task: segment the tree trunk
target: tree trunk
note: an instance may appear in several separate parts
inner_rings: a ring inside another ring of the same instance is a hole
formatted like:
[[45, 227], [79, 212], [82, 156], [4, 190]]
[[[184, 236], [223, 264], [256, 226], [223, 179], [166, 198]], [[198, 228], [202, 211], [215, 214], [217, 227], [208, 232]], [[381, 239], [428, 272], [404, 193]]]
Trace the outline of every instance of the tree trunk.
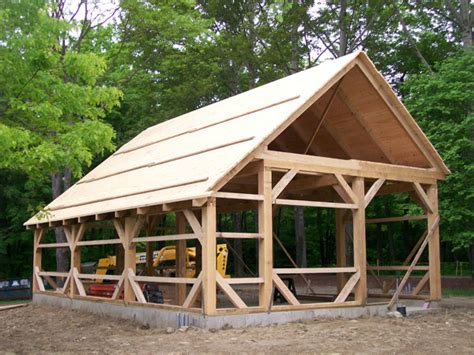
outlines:
[[294, 206], [294, 222], [296, 245], [296, 262], [299, 267], [307, 267], [307, 254], [305, 237], [304, 212], [304, 207], [300, 206]]
[[345, 17], [346, 19], [347, 7], [347, 0], [341, 0], [340, 3], [339, 24], [339, 33], [340, 31], [339, 40], [339, 50], [338, 57], [343, 56], [346, 54], [347, 50], [347, 31]]
[[464, 49], [467, 50], [471, 48], [473, 43], [473, 38], [474, 34], [472, 30], [472, 19], [473, 17], [471, 13], [470, 4], [470, 0], [460, 0], [460, 14], [462, 29], [461, 27], [462, 33], [462, 40]]
[[[65, 248], [56, 248], [56, 270], [59, 272], [67, 272], [69, 269], [69, 257], [68, 253], [69, 249]], [[60, 172], [56, 172], [51, 175], [52, 189], [52, 196], [53, 200], [60, 196], [63, 191], [63, 179], [65, 176], [65, 170]], [[67, 241], [64, 231], [62, 227], [58, 227], [54, 229], [55, 233], [55, 241], [58, 243], [66, 243]], [[60, 287], [62, 285], [62, 281], [58, 279], [57, 282]], [[69, 184], [70, 182], [70, 171], [69, 173]]]

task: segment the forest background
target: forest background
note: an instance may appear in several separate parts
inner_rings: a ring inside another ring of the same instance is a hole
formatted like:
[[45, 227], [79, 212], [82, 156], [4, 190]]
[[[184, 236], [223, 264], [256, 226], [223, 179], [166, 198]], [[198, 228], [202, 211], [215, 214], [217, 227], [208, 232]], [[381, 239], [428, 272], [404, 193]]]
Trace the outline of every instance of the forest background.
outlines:
[[[454, 263], [471, 263], [470, 272], [474, 276], [474, 145], [473, 106], [474, 101], [473, 8], [469, 0], [439, 1], [358, 0], [296, 1], [250, 0], [0, 0], [0, 278], [31, 276], [33, 237], [22, 224], [123, 144], [147, 127], [320, 63], [359, 50], [365, 50], [407, 107], [453, 172], [439, 186], [443, 273], [448, 275], [454, 272]], [[333, 211], [299, 207], [281, 209], [275, 221], [275, 230], [300, 266], [326, 266], [335, 264], [335, 236]], [[371, 264], [394, 264], [402, 261], [424, 229], [420, 221], [383, 225], [370, 225], [367, 230], [368, 259]], [[377, 198], [368, 211], [368, 217], [395, 216], [415, 212], [416, 207], [407, 207], [407, 195]], [[255, 245], [237, 240], [232, 245], [229, 268], [241, 275], [255, 270]], [[220, 229], [234, 227], [249, 231], [256, 225], [255, 212], [219, 215]], [[47, 260], [48, 268], [67, 269], [68, 257], [60, 249]], [[108, 245], [82, 253], [83, 261], [91, 261], [114, 252]], [[283, 252], [275, 246], [275, 264], [290, 266]], [[58, 227], [54, 232], [56, 240], [64, 241], [64, 232]], [[112, 231], [95, 231], [99, 238]], [[170, 218], [161, 223], [172, 226], [174, 221]], [[240, 259], [249, 264], [247, 270]]]

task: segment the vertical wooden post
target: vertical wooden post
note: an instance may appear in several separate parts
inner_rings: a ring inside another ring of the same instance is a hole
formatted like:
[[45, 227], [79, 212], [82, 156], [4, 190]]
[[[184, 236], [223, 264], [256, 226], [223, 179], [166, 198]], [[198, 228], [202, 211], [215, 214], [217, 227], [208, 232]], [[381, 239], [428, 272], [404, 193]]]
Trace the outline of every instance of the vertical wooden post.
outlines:
[[259, 295], [259, 306], [267, 309], [270, 305], [272, 295], [273, 283], [272, 277], [273, 267], [273, 252], [272, 248], [273, 244], [273, 226], [272, 193], [272, 176], [270, 168], [266, 167], [262, 161], [258, 174], [258, 193], [264, 196], [264, 200], [258, 202], [258, 229], [261, 236], [259, 239], [258, 257], [259, 277], [263, 278], [263, 282], [260, 286]]
[[[438, 300], [442, 298], [441, 283], [440, 258], [440, 244], [439, 225], [435, 230], [428, 244], [429, 250], [429, 270], [430, 292], [430, 298], [433, 300]], [[432, 209], [432, 212], [426, 210], [427, 216], [427, 228], [430, 228], [438, 217], [438, 191], [437, 184], [433, 184], [428, 187], [427, 191], [427, 195], [430, 201]]]
[[353, 180], [352, 187], [354, 193], [357, 197], [358, 208], [352, 211], [353, 217], [353, 237], [354, 259], [354, 265], [360, 272], [360, 278], [355, 288], [355, 300], [362, 305], [365, 305], [367, 301], [367, 281], [366, 258], [366, 234], [365, 211], [365, 199], [364, 180], [362, 177], [358, 177]]
[[[345, 210], [339, 209], [335, 209], [336, 222], [336, 259], [338, 267], [343, 267], [347, 266], [346, 249], [345, 226], [344, 222], [344, 218]], [[343, 289], [347, 281], [347, 275], [341, 273], [336, 274], [337, 282], [337, 287], [338, 293]]]
[[32, 277], [33, 283], [33, 292], [36, 292], [40, 290], [40, 287], [39, 287], [37, 278], [35, 276], [35, 272], [36, 266], [40, 271], [42, 267], [42, 250], [38, 246], [40, 243], [45, 230], [43, 229], [35, 229], [34, 234], [34, 241], [33, 262], [33, 273]]
[[[126, 217], [124, 220], [124, 236], [122, 241], [124, 248], [124, 263], [125, 275], [127, 275], [130, 268], [135, 275], [136, 273], [136, 243], [131, 243], [132, 239], [138, 235], [143, 224], [144, 218], [143, 216], [134, 216], [130, 217]], [[135, 301], [135, 294], [129, 278], [126, 276], [124, 282], [124, 302], [131, 302]]]
[[216, 203], [215, 198], [209, 198], [207, 204], [202, 209], [202, 226], [203, 230], [202, 243], [202, 286], [202, 292], [203, 312], [207, 315], [211, 315], [216, 313]]
[[71, 259], [70, 270], [70, 287], [69, 292], [71, 299], [75, 295], [79, 294], [76, 283], [73, 277], [73, 271], [75, 267], [80, 273], [81, 269], [81, 254], [80, 247], [76, 246], [76, 243], [81, 240], [85, 232], [85, 225], [74, 225], [69, 227], [65, 225], [65, 232], [68, 237], [68, 241], [70, 248]]
[[[177, 240], [176, 243], [176, 277], [186, 277], [187, 270], [186, 266], [187, 262], [186, 244], [186, 240]], [[176, 213], [176, 234], [184, 234], [186, 227], [186, 220], [183, 213]], [[177, 305], [182, 305], [186, 297], [186, 284], [176, 284], [176, 301]]]

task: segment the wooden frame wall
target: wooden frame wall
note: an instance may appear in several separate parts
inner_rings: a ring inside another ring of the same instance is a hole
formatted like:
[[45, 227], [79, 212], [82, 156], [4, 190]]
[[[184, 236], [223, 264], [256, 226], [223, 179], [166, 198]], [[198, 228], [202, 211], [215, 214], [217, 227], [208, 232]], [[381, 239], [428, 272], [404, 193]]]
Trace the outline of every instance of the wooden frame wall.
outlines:
[[[103, 275], [99, 277], [117, 282], [116, 291], [109, 301], [116, 302], [123, 287], [125, 303], [142, 304], [147, 303], [139, 284], [145, 282], [176, 283], [177, 305], [153, 305], [157, 307], [201, 312], [207, 315], [222, 314], [233, 312], [251, 312], [363, 305], [367, 303], [367, 272], [372, 272], [375, 267], [367, 267], [365, 236], [365, 225], [375, 220], [366, 220], [365, 211], [374, 196], [391, 190], [383, 185], [386, 180], [402, 182], [411, 186], [426, 213], [428, 230], [417, 251], [413, 253], [406, 265], [399, 266], [400, 270], [407, 270], [407, 279], [412, 270], [421, 270], [416, 265], [425, 245], [429, 250], [429, 267], [418, 292], [429, 280], [431, 300], [436, 300], [441, 298], [439, 250], [439, 218], [437, 206], [437, 180], [440, 174], [434, 170], [352, 160], [342, 160], [264, 150], [256, 155], [257, 162], [252, 163], [252, 172], [256, 174], [258, 181], [258, 190], [257, 194], [225, 192], [214, 192], [211, 197], [101, 215], [97, 215], [93, 218], [79, 218], [62, 222], [68, 239], [67, 243], [40, 244], [45, 229], [40, 226], [35, 231], [33, 292], [46, 292], [41, 278], [62, 277], [66, 278], [65, 286], [56, 289], [55, 294], [62, 294], [71, 298], [85, 297], [89, 299], [81, 280], [98, 278], [96, 274], [81, 274], [80, 269], [80, 246], [120, 243], [124, 249], [124, 270], [122, 275]], [[337, 268], [273, 269], [273, 208], [278, 205], [336, 208]], [[249, 238], [258, 240], [258, 278], [224, 279], [216, 270], [216, 237]], [[288, 273], [333, 273], [337, 275], [338, 295], [333, 304], [301, 304], [288, 289], [279, 276]], [[136, 243], [162, 241], [177, 240], [177, 277], [136, 276]], [[258, 233], [225, 233], [216, 231], [216, 202], [219, 198], [238, 203], [258, 203]], [[313, 176], [329, 175], [330, 183], [344, 202], [331, 202], [308, 200], [294, 200], [282, 195], [297, 174], [306, 174]], [[68, 247], [71, 251], [71, 270], [67, 273], [41, 272], [41, 250], [46, 247]], [[148, 217], [170, 212], [178, 213], [176, 235], [138, 237]], [[186, 242], [189, 238], [198, 240], [202, 250], [202, 271], [194, 278], [185, 278]], [[81, 241], [88, 224], [111, 219], [119, 239], [95, 241]], [[259, 306], [249, 308], [232, 288], [232, 284], [259, 284]], [[344, 217], [349, 210], [352, 215], [354, 256], [354, 266], [348, 266], [345, 254]], [[217, 289], [221, 290], [233, 304], [234, 309], [217, 309]], [[274, 288], [278, 289], [289, 305], [272, 305], [272, 295]], [[273, 171], [284, 172], [283, 178], [272, 182]], [[201, 293], [201, 308], [194, 307]], [[374, 181], [366, 191], [365, 186], [366, 181]], [[347, 301], [350, 293], [354, 293], [354, 301]], [[185, 233], [188, 225], [193, 233]], [[193, 285], [187, 293], [186, 284]], [[59, 223], [50, 223], [49, 227], [55, 227]], [[396, 289], [395, 295], [400, 295], [400, 289]]]

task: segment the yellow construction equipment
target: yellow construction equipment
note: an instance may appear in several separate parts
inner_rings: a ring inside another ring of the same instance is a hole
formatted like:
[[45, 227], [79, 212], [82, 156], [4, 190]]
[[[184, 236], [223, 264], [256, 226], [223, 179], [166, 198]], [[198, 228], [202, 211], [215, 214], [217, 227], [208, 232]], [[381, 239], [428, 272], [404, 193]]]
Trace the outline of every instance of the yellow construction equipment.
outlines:
[[[176, 246], [166, 246], [159, 250], [153, 252], [153, 269], [161, 276], [175, 276], [176, 268], [175, 264], [176, 258]], [[228, 255], [228, 249], [226, 244], [218, 244], [216, 248], [216, 267], [221, 276], [227, 278], [231, 276], [226, 274]], [[196, 269], [196, 247], [190, 247], [186, 249], [186, 277], [190, 278], [195, 277]], [[110, 270], [116, 267], [116, 256], [107, 256], [109, 257], [99, 259], [97, 265], [96, 274], [105, 275]], [[146, 264], [146, 252], [136, 253], [136, 264]], [[96, 282], [102, 282], [102, 279], [96, 279]]]

